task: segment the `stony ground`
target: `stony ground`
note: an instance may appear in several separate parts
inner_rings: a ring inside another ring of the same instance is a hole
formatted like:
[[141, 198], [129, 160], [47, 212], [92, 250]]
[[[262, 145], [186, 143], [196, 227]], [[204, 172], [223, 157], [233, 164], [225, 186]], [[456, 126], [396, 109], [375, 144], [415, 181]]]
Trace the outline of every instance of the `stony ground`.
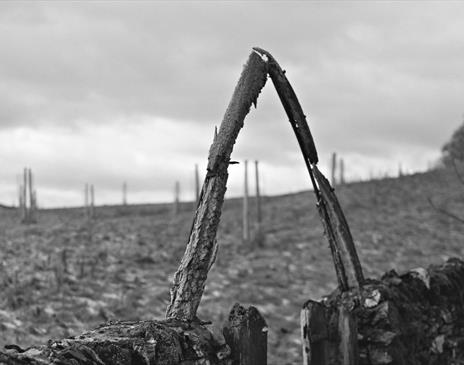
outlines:
[[[180, 214], [174, 217], [170, 205], [159, 205], [97, 208], [98, 218], [92, 222], [85, 220], [81, 209], [50, 210], [41, 212], [38, 225], [22, 226], [14, 210], [1, 210], [0, 217], [0, 346], [14, 342], [24, 347], [45, 342], [49, 339], [75, 335], [99, 323], [112, 319], [144, 319], [162, 317], [169, 299], [169, 285], [184, 250], [193, 214], [193, 205], [185, 203]], [[200, 319], [213, 321], [212, 329], [217, 333], [234, 302], [256, 305], [269, 324], [269, 364], [300, 364], [299, 333], [299, 308], [308, 298], [317, 299], [334, 289], [336, 282], [329, 251], [311, 192], [297, 194], [265, 198], [263, 205], [265, 242], [262, 248], [241, 241], [241, 201], [226, 200], [218, 238], [220, 246], [217, 261], [210, 274], [199, 314]], [[336, 189], [354, 236], [365, 275], [376, 278], [385, 271], [393, 269], [400, 271], [439, 262], [451, 256], [464, 256], [464, 224], [434, 210], [426, 199], [431, 198], [438, 205], [464, 217], [464, 187], [452, 171], [443, 170], [430, 173], [344, 185]]]

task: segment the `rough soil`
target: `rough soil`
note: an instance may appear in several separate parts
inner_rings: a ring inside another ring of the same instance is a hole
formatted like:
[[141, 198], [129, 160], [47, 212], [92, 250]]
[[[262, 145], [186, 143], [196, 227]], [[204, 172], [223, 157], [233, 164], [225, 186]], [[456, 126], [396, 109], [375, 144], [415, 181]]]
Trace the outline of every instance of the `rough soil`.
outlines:
[[[27, 226], [21, 225], [16, 210], [0, 209], [0, 346], [15, 343], [22, 347], [45, 342], [49, 339], [76, 335], [100, 323], [113, 319], [147, 319], [163, 317], [169, 298], [169, 286], [184, 250], [193, 215], [193, 204], [184, 203], [180, 214], [173, 217], [171, 205], [156, 205], [117, 207], [98, 207], [96, 220], [90, 223], [85, 220], [82, 209], [47, 210], [40, 212], [39, 224]], [[328, 248], [311, 192], [264, 198], [263, 207], [265, 240], [263, 249], [241, 241], [241, 200], [226, 200], [218, 237], [219, 249], [217, 260], [210, 274], [199, 312], [200, 319], [213, 321], [212, 329], [218, 333], [234, 302], [256, 306], [265, 317], [269, 326], [269, 364], [301, 364], [299, 313], [302, 304], [309, 298], [316, 300], [335, 289], [335, 275]], [[464, 224], [433, 210], [427, 200], [428, 196], [438, 205], [464, 217], [464, 189], [453, 171], [442, 170], [392, 179], [387, 179], [349, 184], [335, 188], [350, 225], [366, 277], [376, 277], [393, 268], [399, 272], [441, 261], [452, 256], [464, 257]]]

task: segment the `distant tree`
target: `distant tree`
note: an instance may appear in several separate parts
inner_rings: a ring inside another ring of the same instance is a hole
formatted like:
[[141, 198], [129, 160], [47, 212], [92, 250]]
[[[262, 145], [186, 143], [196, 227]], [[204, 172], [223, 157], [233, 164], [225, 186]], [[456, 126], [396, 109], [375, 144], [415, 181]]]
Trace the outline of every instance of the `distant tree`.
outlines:
[[453, 134], [449, 142], [446, 143], [442, 148], [443, 156], [443, 160], [444, 164], [448, 166], [452, 165], [454, 161], [464, 162], [464, 122]]

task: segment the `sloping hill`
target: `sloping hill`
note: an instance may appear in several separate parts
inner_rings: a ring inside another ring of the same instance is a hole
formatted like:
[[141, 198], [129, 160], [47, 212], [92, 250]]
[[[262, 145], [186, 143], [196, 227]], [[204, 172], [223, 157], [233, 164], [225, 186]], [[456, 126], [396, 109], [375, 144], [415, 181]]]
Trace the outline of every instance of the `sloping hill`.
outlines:
[[[193, 215], [192, 203], [185, 203], [180, 215], [173, 217], [170, 205], [155, 205], [99, 208], [96, 222], [87, 223], [80, 209], [49, 210], [42, 212], [37, 225], [21, 226], [16, 211], [2, 210], [0, 245], [0, 288], [2, 295], [0, 306], [0, 342], [24, 345], [46, 341], [50, 337], [70, 336], [108, 319], [150, 318], [163, 316], [169, 297], [169, 283], [183, 253]], [[328, 246], [311, 192], [264, 198], [263, 206], [265, 245], [261, 250], [241, 241], [241, 200], [226, 200], [218, 238], [220, 246], [216, 263], [211, 272], [200, 309], [199, 318], [213, 320], [214, 326], [223, 323], [234, 301], [256, 305], [265, 317], [270, 328], [269, 339], [270, 364], [300, 364], [299, 331], [299, 310], [303, 302], [310, 298], [317, 299], [335, 289], [335, 275]], [[398, 178], [348, 184], [336, 189], [351, 228], [366, 276], [375, 277], [388, 270], [394, 269], [398, 271], [439, 262], [450, 256], [464, 256], [464, 225], [434, 210], [427, 201], [428, 196], [437, 204], [457, 213], [464, 212], [464, 188], [452, 170], [440, 170]]]

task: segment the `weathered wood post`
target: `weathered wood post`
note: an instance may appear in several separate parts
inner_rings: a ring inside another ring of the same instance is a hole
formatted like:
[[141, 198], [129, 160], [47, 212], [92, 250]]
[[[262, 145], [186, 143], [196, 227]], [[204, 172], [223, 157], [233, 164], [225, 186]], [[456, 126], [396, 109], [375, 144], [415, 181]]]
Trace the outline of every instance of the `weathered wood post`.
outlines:
[[264, 237], [262, 229], [262, 219], [261, 196], [260, 192], [259, 169], [259, 161], [255, 160], [255, 178], [256, 200], [256, 235], [255, 239], [258, 246], [262, 246], [264, 243]]
[[267, 334], [268, 330], [267, 325], [264, 319], [256, 308], [252, 306], [246, 309], [237, 303], [236, 303], [230, 312], [228, 320], [223, 329], [223, 334], [225, 339], [231, 350], [232, 358], [232, 365], [267, 365]]
[[84, 190], [84, 214], [85, 218], [89, 219], [90, 217], [89, 198], [89, 184], [87, 183], [85, 183]]
[[351, 311], [342, 304], [339, 306], [338, 317], [338, 331], [340, 338], [339, 352], [340, 356], [340, 365], [355, 365], [359, 364], [358, 342], [357, 337], [358, 332], [356, 322]]
[[199, 175], [199, 171], [198, 164], [195, 164], [195, 170], [194, 174], [195, 182], [195, 206], [198, 205], [199, 200], [200, 196], [200, 186]]
[[336, 179], [337, 161], [337, 155], [334, 151], [334, 153], [332, 153], [331, 162], [331, 183], [332, 187], [335, 187], [336, 183]]
[[250, 234], [249, 216], [248, 201], [248, 162], [246, 159], [244, 162], [244, 183], [243, 204], [243, 240], [245, 243], [249, 242]]
[[301, 336], [303, 355], [303, 365], [327, 365], [329, 362], [328, 325], [324, 307], [321, 303], [315, 301], [309, 300], [303, 306], [300, 319], [301, 329]]
[[22, 183], [22, 179], [20, 174], [17, 175], [18, 196], [19, 210], [18, 209], [19, 214], [19, 218], [22, 220], [24, 218], [25, 214], [25, 201], [23, 184]]
[[28, 194], [27, 196], [28, 188], [28, 177], [27, 168], [24, 168], [23, 173], [23, 189], [24, 207], [22, 221], [24, 223], [28, 223], [29, 219], [28, 202]]
[[123, 206], [126, 206], [127, 204], [127, 184], [128, 183], [124, 182], [122, 188], [122, 202]]
[[339, 183], [340, 185], [344, 185], [345, 183], [345, 167], [344, 160], [345, 159], [341, 158], [339, 160]]
[[96, 217], [95, 208], [95, 192], [94, 185], [92, 184], [90, 184], [90, 218], [94, 219]]
[[29, 197], [29, 223], [32, 223], [36, 222], [36, 216], [35, 197], [34, 196], [35, 192], [33, 178], [33, 174], [31, 168], [28, 169]]
[[177, 181], [175, 182], [174, 193], [174, 199], [173, 212], [174, 216], [178, 215], [180, 210], [180, 185], [179, 181]]

